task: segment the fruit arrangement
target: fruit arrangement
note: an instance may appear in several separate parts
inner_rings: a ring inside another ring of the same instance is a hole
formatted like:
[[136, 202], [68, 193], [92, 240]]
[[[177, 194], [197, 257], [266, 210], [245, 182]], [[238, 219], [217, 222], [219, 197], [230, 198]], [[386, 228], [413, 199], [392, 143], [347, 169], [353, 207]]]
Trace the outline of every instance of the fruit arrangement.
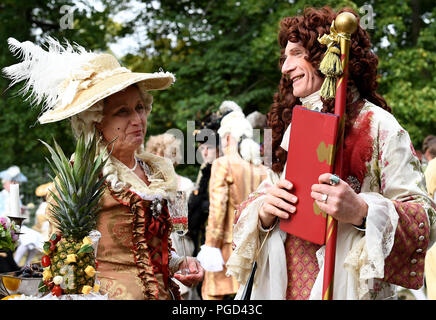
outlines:
[[78, 140], [74, 156], [74, 162], [67, 159], [59, 145], [55, 142], [55, 149], [43, 142], [51, 153], [52, 162], [48, 161], [56, 177], [54, 181], [55, 190], [49, 190], [52, 200], [49, 205], [50, 219], [56, 230], [44, 245], [44, 254], [40, 262], [44, 268], [42, 281], [39, 290], [58, 296], [62, 294], [87, 294], [93, 291], [98, 292], [99, 286], [96, 282], [96, 262], [94, 248], [89, 235], [96, 227], [96, 216], [100, 208], [99, 203], [104, 191], [104, 181], [106, 177], [101, 174], [105, 161], [102, 155], [97, 155], [97, 143], [95, 137], [87, 144], [83, 135]]
[[38, 264], [35, 263], [21, 267], [18, 271], [13, 271], [13, 276], [17, 277], [28, 278], [42, 278], [42, 276], [43, 268]]
[[41, 263], [43, 267], [43, 271], [42, 275], [43, 279], [40, 285], [40, 291], [45, 292], [49, 291], [54, 295], [58, 296], [62, 294], [74, 294], [78, 293], [87, 294], [92, 291], [99, 292], [99, 286], [96, 282], [96, 264], [95, 255], [91, 240], [85, 236], [81, 242], [76, 241], [73, 239], [65, 239], [59, 234], [53, 234], [48, 242], [44, 242], [44, 254], [41, 259]]

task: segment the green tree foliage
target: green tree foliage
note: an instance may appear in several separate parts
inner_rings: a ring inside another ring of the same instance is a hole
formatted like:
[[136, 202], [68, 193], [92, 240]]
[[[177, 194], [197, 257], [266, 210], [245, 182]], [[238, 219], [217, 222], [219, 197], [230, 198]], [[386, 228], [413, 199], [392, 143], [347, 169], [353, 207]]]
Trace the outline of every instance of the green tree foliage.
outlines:
[[[434, 23], [436, 16], [436, 8], [433, 1], [414, 0], [405, 2], [401, 1], [384, 1], [374, 1], [373, 7], [375, 14], [375, 28], [371, 31], [376, 51], [380, 59], [380, 72], [381, 76], [379, 90], [392, 108], [394, 114], [400, 123], [409, 133], [416, 149], [421, 149], [422, 142], [426, 135], [436, 133], [436, 56], [435, 44], [436, 30]], [[387, 39], [389, 44], [383, 45], [383, 39]]]
[[[0, 68], [16, 63], [17, 59], [7, 50], [7, 38], [13, 37], [20, 41], [40, 41], [42, 36], [51, 36], [61, 40], [66, 39], [71, 42], [76, 42], [91, 50], [107, 50], [107, 43], [113, 41], [113, 37], [131, 32], [130, 26], [118, 26], [110, 20], [109, 14], [115, 5], [122, 5], [117, 2], [107, 1], [102, 2], [104, 10], [99, 11], [84, 1], [75, 2], [82, 5], [74, 10], [72, 28], [61, 28], [61, 20], [66, 12], [61, 10], [62, 6], [72, 4], [68, 1], [45, 1], [35, 0], [21, 1], [3, 0], [0, 4], [0, 20], [2, 24], [0, 31], [0, 41], [1, 45], [0, 58]], [[8, 89], [8, 81], [0, 76], [0, 124], [0, 134], [2, 138], [0, 144], [2, 155], [0, 159], [0, 170], [3, 170], [14, 164], [19, 166], [22, 171], [30, 180], [22, 185], [20, 191], [25, 195], [26, 202], [35, 200], [34, 190], [38, 185], [49, 181], [45, 161], [46, 151], [38, 139], [50, 141], [54, 138], [62, 143], [67, 153], [72, 154], [74, 145], [70, 127], [67, 121], [43, 125], [36, 122], [41, 109], [32, 106], [18, 94], [20, 86]]]
[[[365, 5], [372, 5], [374, 26], [369, 29], [374, 47], [380, 59], [380, 82], [379, 91], [387, 100], [399, 122], [408, 130], [417, 149], [426, 135], [436, 133], [435, 122], [436, 79], [435, 75], [436, 45], [435, 8], [432, 0], [323, 1], [233, 0], [207, 0], [123, 1], [119, 0], [75, 1], [74, 22], [72, 29], [61, 30], [59, 24], [62, 15], [59, 10], [64, 5], [73, 3], [63, 0], [37, 0], [21, 1], [3, 0], [0, 5], [0, 18], [4, 26], [0, 31], [0, 67], [7, 66], [17, 61], [6, 49], [8, 36], [22, 40], [39, 41], [41, 35], [49, 35], [74, 41], [91, 50], [109, 51], [108, 44], [136, 32], [136, 38], [142, 40], [140, 49], [119, 57], [125, 65], [135, 71], [150, 72], [162, 69], [173, 72], [177, 80], [169, 90], [154, 92], [153, 111], [149, 118], [148, 135], [160, 134], [171, 128], [177, 128], [186, 132], [187, 121], [201, 118], [208, 112], [216, 110], [223, 100], [235, 100], [247, 114], [257, 109], [265, 114], [269, 109], [280, 78], [278, 67], [279, 50], [277, 40], [278, 23], [282, 17], [301, 13], [304, 7], [329, 5], [336, 9], [347, 5], [358, 11]], [[0, 159], [0, 170], [17, 163], [25, 173], [43, 181], [46, 177], [44, 166], [44, 149], [37, 139], [50, 141], [52, 137], [61, 142], [67, 152], [73, 152], [71, 131], [67, 121], [44, 125], [36, 123], [39, 110], [31, 108], [26, 101], [16, 95], [18, 88], [6, 91], [7, 81], [0, 78], [1, 144], [3, 155]], [[140, 7], [146, 8], [135, 11], [136, 15], [124, 23], [114, 22], [113, 15], [125, 9]], [[199, 166], [185, 165], [177, 168], [178, 172], [194, 178]], [[25, 192], [33, 193], [34, 187], [28, 182], [29, 189]], [[362, 16], [369, 13], [361, 10]]]

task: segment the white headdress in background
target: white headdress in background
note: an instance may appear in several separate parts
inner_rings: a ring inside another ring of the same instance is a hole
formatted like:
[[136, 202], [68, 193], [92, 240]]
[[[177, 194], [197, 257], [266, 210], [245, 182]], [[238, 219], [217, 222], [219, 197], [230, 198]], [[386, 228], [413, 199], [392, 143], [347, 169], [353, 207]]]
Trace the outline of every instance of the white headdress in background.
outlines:
[[238, 111], [242, 113], [243, 113], [242, 109], [241, 108], [238, 104], [233, 101], [231, 101], [227, 100], [222, 102], [219, 108], [219, 112], [222, 114], [233, 111]]
[[27, 177], [21, 173], [20, 168], [17, 166], [12, 166], [7, 169], [3, 171], [0, 172], [0, 179], [3, 181], [12, 181], [21, 183], [23, 182], [27, 182]]
[[246, 119], [249, 121], [253, 128], [260, 129], [262, 129], [266, 127], [267, 125], [267, 119], [266, 115], [263, 114], [258, 111], [255, 111], [247, 115]]
[[260, 165], [262, 162], [260, 155], [260, 145], [253, 140], [253, 128], [250, 123], [245, 117], [243, 113], [239, 111], [233, 111], [228, 114], [222, 118], [220, 127], [218, 130], [218, 134], [223, 138], [226, 134], [230, 134], [238, 142], [240, 142], [239, 149], [240, 154], [243, 159], [256, 165]]
[[251, 125], [242, 112], [238, 111], [233, 111], [223, 117], [220, 124], [220, 129], [219, 127], [218, 132], [219, 136], [224, 138], [225, 134], [229, 134], [236, 139], [238, 143], [243, 136], [250, 138], [254, 137], [253, 136], [253, 129]]

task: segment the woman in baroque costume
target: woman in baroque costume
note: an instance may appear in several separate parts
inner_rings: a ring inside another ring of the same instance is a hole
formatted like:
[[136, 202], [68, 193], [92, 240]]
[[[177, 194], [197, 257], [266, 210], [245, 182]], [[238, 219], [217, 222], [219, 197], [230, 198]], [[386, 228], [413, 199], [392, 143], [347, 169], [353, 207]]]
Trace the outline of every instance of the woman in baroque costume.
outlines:
[[[321, 210], [335, 218], [338, 222], [336, 257], [334, 276], [333, 299], [396, 299], [396, 285], [418, 290], [423, 284], [425, 254], [430, 241], [430, 230], [434, 217], [435, 205], [426, 193], [424, 177], [408, 134], [397, 122], [383, 97], [376, 92], [378, 59], [372, 50], [368, 33], [359, 26], [351, 38], [345, 119], [344, 162], [344, 179], [337, 179], [329, 173], [320, 175], [318, 184], [312, 185], [311, 195]], [[293, 107], [298, 104], [320, 112], [334, 113], [334, 100], [321, 98], [320, 91], [324, 77], [318, 69], [327, 47], [316, 39], [330, 33], [330, 26], [338, 13], [327, 7], [319, 9], [307, 8], [302, 15], [281, 19], [278, 39], [281, 50], [279, 65], [283, 74], [268, 116], [268, 125], [272, 130], [272, 166], [267, 178], [239, 209], [233, 235], [234, 250], [227, 263], [228, 274], [234, 276], [241, 285], [236, 298], [241, 297], [258, 248], [268, 234], [257, 260], [258, 264], [251, 299], [322, 299], [323, 266], [325, 247], [308, 242], [279, 230], [280, 218], [286, 219], [298, 214], [298, 200], [292, 193], [292, 182], [284, 179]]]
[[[67, 43], [65, 47], [53, 38], [46, 38], [48, 51], [30, 42], [21, 43], [11, 38], [9, 42], [11, 51], [22, 54], [23, 62], [4, 69], [5, 74], [13, 80], [11, 85], [26, 79], [24, 92], [29, 92], [36, 103], [44, 102], [43, 110], [38, 120], [41, 124], [54, 122], [69, 118], [76, 139], [83, 133], [88, 141], [97, 134], [99, 152], [111, 151], [102, 173], [107, 175], [105, 191], [102, 200], [102, 206], [97, 217], [97, 229], [101, 234], [97, 251], [99, 278], [101, 284], [100, 293], [108, 295], [109, 299], [180, 299], [179, 287], [171, 280], [173, 276], [186, 286], [192, 287], [202, 280], [204, 272], [196, 258], [188, 257], [186, 266], [182, 258], [178, 256], [172, 247], [170, 236], [172, 226], [167, 202], [174, 197], [177, 187], [177, 181], [172, 163], [167, 159], [145, 152], [143, 145], [147, 127], [147, 118], [152, 108], [152, 97], [148, 91], [166, 89], [176, 80], [170, 72], [146, 73], [134, 73], [120, 65], [113, 55], [89, 52], [77, 45], [73, 46]], [[175, 274], [178, 270], [189, 268], [191, 275]]]

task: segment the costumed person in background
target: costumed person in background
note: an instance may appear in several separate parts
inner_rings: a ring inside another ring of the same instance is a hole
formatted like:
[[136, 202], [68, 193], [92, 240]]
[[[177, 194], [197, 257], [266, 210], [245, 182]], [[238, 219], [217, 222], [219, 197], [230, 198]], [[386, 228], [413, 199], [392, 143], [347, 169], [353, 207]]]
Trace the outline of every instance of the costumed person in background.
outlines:
[[[145, 145], [145, 151], [168, 159], [172, 162], [174, 167], [183, 162], [183, 154], [181, 150], [182, 145], [182, 141], [178, 139], [173, 135], [169, 133], [159, 134], [161, 135], [150, 136]], [[180, 175], [176, 173], [177, 179], [177, 191], [184, 191], [188, 199], [194, 188], [194, 184], [191, 179]]]
[[[197, 151], [197, 160], [201, 163], [199, 171], [196, 179], [195, 188], [188, 200], [188, 234], [194, 242], [194, 247], [193, 256], [197, 255], [201, 246], [205, 241], [206, 226], [209, 213], [209, 184], [212, 162], [220, 156], [220, 149], [219, 136], [217, 133], [222, 116], [220, 112], [213, 112], [207, 115], [199, 125], [200, 129], [194, 131], [195, 140], [199, 145]], [[197, 292], [201, 298], [201, 292], [202, 282], [196, 286]]]
[[[429, 241], [430, 224], [435, 215], [434, 205], [425, 192], [424, 178], [408, 134], [397, 122], [383, 98], [376, 92], [378, 59], [371, 48], [369, 34], [358, 25], [357, 31], [352, 34], [348, 67], [347, 103], [345, 111], [344, 181], [329, 173], [320, 175], [319, 183], [311, 186], [311, 196], [322, 211], [330, 215], [338, 221], [336, 256], [333, 290], [333, 299], [387, 299], [396, 297], [396, 285], [416, 289], [423, 285], [424, 259]], [[280, 219], [292, 219], [293, 215], [298, 215], [298, 199], [293, 195], [292, 182], [284, 179], [293, 106], [302, 105], [312, 110], [334, 113], [334, 99], [321, 99], [320, 92], [325, 76], [318, 70], [327, 47], [319, 42], [317, 38], [330, 34], [332, 22], [338, 14], [326, 6], [320, 9], [306, 8], [302, 15], [281, 19], [278, 39], [281, 51], [280, 64], [282, 75], [279, 86], [268, 116], [268, 123], [272, 131], [272, 167], [266, 179], [248, 201], [241, 205], [233, 236], [235, 248], [227, 264], [228, 274], [234, 276], [241, 285], [236, 298], [240, 298], [247, 282], [257, 251], [269, 230], [269, 234], [259, 254], [251, 299], [322, 299], [324, 247], [283, 232], [279, 227]], [[351, 9], [343, 9], [355, 14]]]
[[32, 228], [37, 231], [40, 232], [45, 242], [49, 240], [49, 234], [50, 224], [46, 215], [45, 214], [48, 203], [47, 202], [47, 198], [50, 189], [54, 187], [53, 182], [48, 182], [37, 187], [35, 191], [35, 195], [43, 200], [42, 201], [35, 212], [36, 220], [35, 224]]
[[40, 260], [40, 256], [43, 252], [43, 246], [44, 240], [43, 235], [39, 232], [35, 230], [24, 225], [21, 225], [21, 234], [19, 240], [19, 245], [16, 250], [14, 254], [14, 259], [19, 266], [24, 266], [37, 261]]
[[[431, 198], [436, 201], [436, 136], [432, 135], [428, 135], [424, 140], [423, 145], [423, 158], [425, 158], [427, 162], [426, 168], [424, 172], [426, 180], [427, 191]], [[427, 290], [427, 297], [432, 300], [436, 300], [436, 244], [432, 244], [430, 248], [427, 252], [425, 260], [425, 275]]]
[[424, 170], [424, 174], [426, 179], [426, 183], [427, 191], [432, 199], [436, 200], [436, 142], [436, 136], [430, 135], [425, 138], [423, 144], [423, 158], [425, 158], [427, 162]]
[[[252, 126], [254, 130], [260, 130], [258, 138], [262, 141], [260, 145], [260, 155], [264, 160], [263, 164], [266, 166], [270, 166], [271, 165], [268, 161], [270, 157], [268, 157], [265, 153], [265, 144], [266, 142], [265, 129], [267, 129], [267, 116], [258, 111], [253, 111], [253, 112], [247, 115], [246, 118], [250, 123]], [[269, 145], [271, 145], [270, 142]]]
[[217, 133], [222, 116], [219, 110], [208, 115], [199, 123], [200, 129], [194, 132], [195, 140], [199, 145], [197, 151], [202, 159], [198, 159], [201, 163], [200, 168], [196, 180], [195, 186], [193, 191], [189, 198], [188, 205], [188, 212], [189, 216], [188, 223], [189, 233], [194, 242], [194, 250], [193, 255], [196, 256], [205, 240], [205, 234], [206, 224], [209, 212], [209, 184], [212, 162], [220, 156], [220, 147], [219, 136]]
[[[43, 242], [48, 239], [48, 235], [45, 239], [42, 233], [32, 227], [32, 228], [26, 226], [22, 223], [20, 231], [21, 234], [19, 240], [19, 244], [14, 254], [14, 259], [18, 266], [25, 266], [37, 261], [40, 260], [43, 249]], [[22, 206], [22, 213], [28, 211], [26, 207]], [[29, 218], [29, 214], [22, 215], [27, 219]], [[46, 232], [48, 232], [48, 225], [46, 225]], [[46, 212], [43, 212], [44, 217]]]
[[267, 119], [266, 115], [263, 114], [258, 111], [254, 111], [246, 116], [246, 118], [249, 122], [252, 125], [253, 129], [263, 129], [267, 127]]
[[235, 210], [258, 186], [266, 176], [266, 168], [262, 164], [259, 144], [252, 140], [254, 130], [241, 111], [232, 111], [222, 118], [218, 132], [222, 150], [224, 155], [213, 161], [211, 171], [211, 177], [209, 183], [209, 194], [210, 200], [209, 213], [206, 230], [206, 238], [197, 257], [206, 271], [202, 287], [202, 298], [206, 300], [218, 300], [232, 298], [238, 289], [238, 284], [235, 278], [227, 276], [225, 264], [232, 251], [232, 232], [235, 215]]
[[[422, 160], [421, 161], [424, 172], [429, 162], [435, 157], [430, 154], [436, 152], [434, 151], [436, 142], [436, 136], [432, 135], [429, 135], [424, 138], [422, 145], [422, 157], [421, 155]], [[433, 149], [433, 151], [430, 151], [430, 149]]]
[[[98, 244], [97, 256], [101, 295], [107, 294], [110, 299], [138, 300], [147, 299], [180, 299], [179, 287], [170, 279], [174, 276], [186, 286], [193, 286], [203, 279], [204, 272], [197, 259], [188, 256], [187, 263], [172, 248], [170, 237], [172, 223], [168, 209], [168, 202], [176, 197], [177, 181], [173, 166], [169, 160], [144, 151], [144, 139], [147, 127], [147, 118], [152, 108], [152, 97], [148, 91], [166, 89], [176, 80], [170, 72], [146, 73], [134, 73], [120, 65], [114, 56], [107, 54], [93, 53], [78, 45], [73, 46], [67, 43], [64, 47], [55, 39], [45, 38], [47, 50], [29, 42], [21, 43], [11, 38], [9, 42], [11, 51], [23, 58], [23, 62], [3, 69], [6, 76], [13, 80], [11, 86], [25, 79], [24, 94], [29, 93], [36, 103], [44, 102], [44, 107], [38, 121], [43, 124], [70, 119], [75, 139], [83, 135], [87, 142], [94, 138], [98, 140], [97, 153], [108, 157], [101, 172], [106, 177], [104, 192], [98, 214], [96, 228], [101, 234]], [[52, 226], [54, 227], [50, 210], [53, 198], [49, 195], [47, 213]], [[175, 274], [177, 270], [190, 269], [189, 275]]]
[[[22, 183], [27, 182], [27, 177], [22, 174], [18, 166], [12, 166], [7, 169], [0, 172], [0, 178], [2, 182], [3, 189], [0, 193], [0, 218], [4, 218], [6, 219], [9, 214], [10, 216], [10, 184], [15, 183], [19, 184]], [[18, 270], [20, 268], [17, 264], [14, 259], [14, 252], [9, 250], [5, 250], [4, 252], [0, 252], [0, 273]], [[19, 199], [20, 208], [22, 208], [21, 198]]]
[[[174, 169], [178, 164], [183, 163], [182, 141], [169, 133], [162, 134], [149, 137], [145, 145], [145, 151], [168, 159], [173, 163]], [[173, 246], [177, 254], [181, 256], [183, 255], [183, 245], [185, 245], [186, 255], [193, 256], [194, 246], [193, 241], [188, 234], [183, 236], [184, 240], [174, 231], [170, 233]], [[177, 191], [182, 191], [185, 193], [187, 202], [194, 188], [194, 183], [188, 178], [180, 175], [176, 173], [177, 181]], [[175, 280], [180, 288], [181, 297], [185, 300], [201, 300], [195, 288], [191, 288], [184, 285], [176, 279]]]
[[[2, 182], [3, 189], [0, 193], [0, 216], [6, 216], [10, 214], [9, 211], [10, 201], [9, 197], [10, 193], [10, 184], [15, 183], [19, 184], [22, 183], [27, 182], [27, 177], [22, 174], [18, 166], [12, 166], [5, 170], [0, 172], [0, 178]], [[20, 207], [22, 207], [21, 199], [19, 199]], [[23, 213], [23, 210], [20, 211]]]

